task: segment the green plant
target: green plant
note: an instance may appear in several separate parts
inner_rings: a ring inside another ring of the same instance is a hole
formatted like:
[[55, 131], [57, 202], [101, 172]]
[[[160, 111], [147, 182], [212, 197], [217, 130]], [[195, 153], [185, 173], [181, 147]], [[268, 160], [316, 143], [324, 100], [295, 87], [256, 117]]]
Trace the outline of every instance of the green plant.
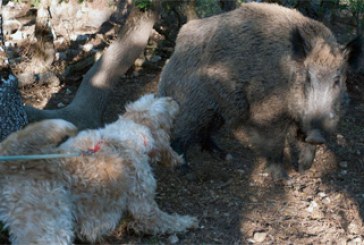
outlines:
[[204, 0], [196, 0], [196, 11], [199, 17], [206, 17], [211, 16], [222, 12], [218, 4], [218, 1]]
[[40, 5], [40, 0], [31, 0], [31, 5], [35, 7], [36, 8], [38, 8]]
[[364, 24], [364, 1], [362, 0], [342, 0], [340, 3], [340, 8], [343, 9], [349, 10], [355, 19], [356, 24], [357, 26], [357, 30], [358, 34], [361, 34]]
[[149, 10], [152, 6], [152, 0], [135, 0], [134, 2], [136, 7], [142, 11], [144, 11]]

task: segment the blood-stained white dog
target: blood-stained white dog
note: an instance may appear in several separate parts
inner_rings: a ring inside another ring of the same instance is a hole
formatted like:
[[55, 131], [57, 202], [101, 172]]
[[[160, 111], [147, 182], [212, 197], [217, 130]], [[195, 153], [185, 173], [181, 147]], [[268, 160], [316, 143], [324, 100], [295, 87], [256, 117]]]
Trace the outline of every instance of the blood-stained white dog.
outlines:
[[197, 226], [197, 219], [193, 217], [166, 213], [160, 210], [155, 200], [156, 182], [149, 163], [159, 161], [174, 166], [183, 162], [183, 158], [175, 153], [170, 146], [169, 134], [174, 117], [178, 111], [178, 104], [168, 97], [158, 98], [149, 94], [126, 106], [126, 112], [115, 122], [100, 129], [82, 131], [78, 133], [74, 125], [66, 121], [58, 119], [43, 121], [29, 125], [24, 129], [12, 134], [0, 144], [0, 155], [63, 154], [79, 152], [84, 153], [77, 157], [68, 157], [53, 159], [13, 161], [0, 162], [0, 219], [9, 230], [11, 243], [16, 244], [71, 244], [76, 236], [92, 242], [113, 231], [127, 212], [132, 218], [127, 227], [138, 233], [152, 234], [179, 233]]

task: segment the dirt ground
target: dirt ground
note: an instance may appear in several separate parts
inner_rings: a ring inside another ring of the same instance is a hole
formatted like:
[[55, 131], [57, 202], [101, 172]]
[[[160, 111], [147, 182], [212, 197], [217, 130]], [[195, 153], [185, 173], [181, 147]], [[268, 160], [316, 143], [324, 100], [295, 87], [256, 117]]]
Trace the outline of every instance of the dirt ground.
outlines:
[[[225, 129], [216, 138], [220, 145], [234, 155], [234, 160], [222, 161], [195, 147], [188, 154], [193, 173], [185, 175], [170, 169], [156, 167], [155, 172], [158, 182], [157, 202], [164, 211], [197, 216], [200, 222], [199, 227], [186, 233], [168, 236], [138, 236], [125, 229], [125, 222], [121, 222], [120, 228], [99, 243], [104, 244], [126, 243], [131, 244], [364, 244], [364, 156], [364, 76], [352, 75], [347, 79], [351, 100], [348, 112], [341, 122], [337, 135], [333, 137], [328, 145], [320, 147], [313, 167], [303, 174], [297, 173], [292, 166], [288, 164], [290, 179], [282, 183], [273, 183], [264, 170], [264, 163], [254, 155], [252, 151], [239, 140], [243, 136], [243, 132], [232, 133]], [[106, 121], [113, 121], [118, 113], [122, 113], [126, 102], [134, 100], [144, 93], [155, 91], [162, 63], [161, 61], [157, 69], [140, 69], [138, 76], [123, 78], [115, 91], [105, 116]], [[71, 100], [78, 83], [70, 84], [65, 83], [52, 95], [46, 107], [55, 108], [61, 103], [66, 104]], [[38, 104], [50, 88], [36, 86], [23, 90], [23, 95], [29, 103]]]
[[[351, 100], [347, 113], [341, 122], [337, 134], [332, 137], [327, 145], [319, 147], [313, 167], [303, 174], [297, 173], [291, 164], [287, 164], [290, 179], [281, 183], [273, 183], [264, 170], [264, 162], [256, 156], [243, 142], [244, 132], [230, 132], [226, 128], [215, 138], [222, 148], [233, 154], [233, 160], [225, 161], [217, 159], [196, 147], [191, 150], [188, 155], [192, 169], [191, 174], [182, 175], [177, 171], [156, 166], [155, 173], [158, 183], [157, 201], [163, 211], [193, 215], [199, 218], [199, 227], [184, 234], [157, 236], [138, 236], [125, 229], [125, 221], [121, 222], [120, 227], [113, 233], [103, 239], [100, 244], [267, 244], [364, 244], [364, 76], [350, 75], [347, 82]], [[155, 92], [159, 74], [165, 60], [164, 59], [154, 65], [153, 69], [141, 69], [133, 75], [122, 78], [112, 97], [105, 116], [105, 122], [111, 122], [121, 113], [126, 102], [131, 101], [148, 92]], [[69, 103], [77, 90], [78, 82], [67, 81], [58, 86], [29, 86], [21, 90], [25, 103], [39, 106], [47, 103], [47, 108], [61, 107]], [[7, 234], [1, 233], [0, 243], [7, 243]]]

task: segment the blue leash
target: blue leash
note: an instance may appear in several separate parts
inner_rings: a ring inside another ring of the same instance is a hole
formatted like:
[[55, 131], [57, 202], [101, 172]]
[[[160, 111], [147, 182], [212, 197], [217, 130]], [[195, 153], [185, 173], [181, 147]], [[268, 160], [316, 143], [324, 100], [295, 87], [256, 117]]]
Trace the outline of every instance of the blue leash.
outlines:
[[103, 141], [99, 141], [93, 148], [86, 150], [81, 150], [80, 152], [68, 153], [64, 153], [44, 154], [24, 155], [3, 156], [0, 156], [0, 162], [5, 161], [12, 161], [33, 160], [49, 159], [64, 158], [77, 157], [84, 156], [88, 156], [94, 154], [100, 150], [102, 146], [100, 146]]

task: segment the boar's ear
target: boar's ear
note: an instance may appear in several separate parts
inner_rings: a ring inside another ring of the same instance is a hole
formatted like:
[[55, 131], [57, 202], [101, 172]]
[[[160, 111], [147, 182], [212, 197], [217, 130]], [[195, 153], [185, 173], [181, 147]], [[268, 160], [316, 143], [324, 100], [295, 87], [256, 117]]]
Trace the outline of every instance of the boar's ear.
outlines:
[[363, 37], [359, 36], [347, 44], [344, 49], [344, 53], [347, 58], [347, 60], [352, 69], [356, 70], [358, 68], [361, 55], [363, 54], [362, 45], [362, 38]]
[[303, 61], [306, 57], [308, 53], [309, 53], [311, 49], [310, 45], [302, 36], [298, 28], [297, 27], [292, 30], [290, 39], [292, 46], [292, 52], [293, 52], [292, 56], [294, 60], [299, 61]]

